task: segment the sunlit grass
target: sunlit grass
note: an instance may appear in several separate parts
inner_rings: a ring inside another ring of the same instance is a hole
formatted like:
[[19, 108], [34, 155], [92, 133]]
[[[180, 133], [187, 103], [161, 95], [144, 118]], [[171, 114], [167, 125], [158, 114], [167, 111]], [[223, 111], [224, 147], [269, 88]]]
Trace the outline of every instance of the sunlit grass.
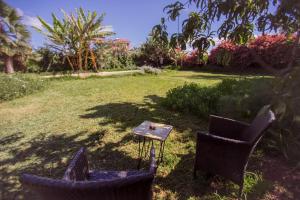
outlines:
[[[195, 82], [204, 86], [211, 86], [228, 77], [237, 78], [236, 76], [185, 71], [169, 71], [156, 76], [152, 75], [79, 79], [75, 78], [62, 78], [51, 80], [47, 89], [32, 95], [6, 102], [0, 104], [0, 172], [1, 178], [0, 182], [1, 190], [0, 196], [4, 199], [10, 199], [21, 195], [18, 180], [20, 173], [27, 172], [45, 176], [61, 178], [71, 155], [82, 146], [87, 146], [91, 168], [102, 169], [136, 169], [138, 150], [136, 138], [133, 137], [131, 130], [145, 120], [150, 120], [174, 125], [174, 130], [166, 142], [164, 163], [159, 167], [154, 186], [155, 199], [231, 199], [236, 197], [236, 185], [221, 181], [217, 181], [217, 187], [211, 186], [201, 178], [193, 180], [192, 173], [195, 149], [195, 129], [207, 129], [207, 122], [192, 115], [175, 113], [167, 110], [159, 104], [169, 89], [182, 85], [186, 82]], [[262, 181], [261, 175], [254, 175], [246, 178], [246, 192], [255, 196], [256, 191], [261, 189], [253, 187]], [[147, 162], [143, 166], [147, 168]]]

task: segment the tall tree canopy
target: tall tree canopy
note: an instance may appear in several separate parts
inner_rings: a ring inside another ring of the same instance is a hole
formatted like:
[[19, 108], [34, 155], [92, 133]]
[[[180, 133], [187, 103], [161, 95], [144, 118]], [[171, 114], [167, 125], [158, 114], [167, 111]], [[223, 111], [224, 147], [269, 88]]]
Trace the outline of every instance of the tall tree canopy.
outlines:
[[147, 40], [141, 47], [141, 52], [145, 55], [146, 59], [157, 66], [161, 66], [166, 58], [168, 57], [169, 45], [169, 40], [168, 36], [167, 27], [165, 23], [165, 19], [163, 18], [162, 17], [160, 23], [154, 26], [151, 31]]
[[24, 60], [24, 57], [32, 51], [28, 43], [30, 36], [29, 32], [26, 30], [26, 26], [22, 24], [21, 19], [23, 19], [19, 15], [16, 10], [5, 3], [4, 1], [0, 0], [0, 57], [4, 60], [5, 66], [5, 72], [9, 73], [13, 73], [15, 71], [14, 66], [14, 60]]

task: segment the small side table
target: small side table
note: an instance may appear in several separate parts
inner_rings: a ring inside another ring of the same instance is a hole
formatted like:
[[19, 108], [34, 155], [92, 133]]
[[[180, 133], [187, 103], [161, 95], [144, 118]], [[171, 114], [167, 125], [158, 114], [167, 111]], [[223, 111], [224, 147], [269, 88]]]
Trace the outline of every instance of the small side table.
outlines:
[[[138, 165], [138, 170], [140, 167], [143, 156], [143, 152], [145, 151], [145, 157], [147, 156], [150, 146], [151, 142], [153, 146], [153, 141], [155, 140], [160, 142], [160, 148], [157, 161], [158, 161], [158, 164], [162, 162], [163, 160], [164, 148], [165, 142], [171, 131], [172, 131], [173, 127], [170, 125], [155, 123], [149, 121], [145, 121], [137, 127], [133, 129], [133, 133], [138, 136], [139, 146], [139, 151], [138, 160], [139, 158]], [[147, 149], [145, 149], [146, 143], [146, 138], [150, 139], [149, 140], [149, 143]]]

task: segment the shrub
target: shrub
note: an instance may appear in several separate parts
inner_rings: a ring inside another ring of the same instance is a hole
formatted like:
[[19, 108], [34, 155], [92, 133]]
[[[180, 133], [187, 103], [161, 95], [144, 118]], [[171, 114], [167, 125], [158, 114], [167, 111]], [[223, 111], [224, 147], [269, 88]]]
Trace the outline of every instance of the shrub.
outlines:
[[50, 72], [60, 71], [64, 71], [71, 70], [71, 69], [67, 62], [64, 58], [63, 55], [53, 50], [46, 46], [47, 47], [42, 47], [37, 49], [29, 58], [26, 65], [28, 66], [27, 71], [30, 72], [47, 72], [52, 71]]
[[198, 116], [202, 117], [206, 117], [209, 112], [214, 113], [217, 111], [218, 104], [217, 102], [220, 96], [220, 92], [214, 88], [202, 87], [194, 83], [186, 84], [170, 90], [167, 93], [166, 99], [162, 102], [165, 106], [173, 110], [184, 112], [189, 112]]
[[229, 66], [238, 69], [246, 68], [252, 66], [258, 66], [257, 61], [253, 57], [252, 53], [254, 53], [263, 60], [267, 64], [276, 68], [281, 68], [285, 67], [290, 60], [290, 53], [293, 37], [290, 38], [284, 35], [262, 35], [264, 36], [259, 36], [251, 41], [248, 45], [237, 45], [229, 41], [224, 41], [220, 43], [217, 47], [212, 50], [209, 56], [209, 62], [214, 65], [219, 65], [225, 67]]
[[229, 66], [231, 61], [231, 58], [236, 48], [236, 45], [228, 41], [223, 41], [215, 48], [211, 50], [209, 57], [209, 61], [211, 64], [225, 66]]
[[134, 62], [137, 66], [148, 65], [154, 66], [157, 67], [161, 67], [173, 63], [171, 57], [170, 50], [167, 46], [163, 46], [159, 45], [153, 39], [149, 39], [139, 47], [132, 50], [131, 51]]
[[219, 107], [218, 114], [223, 115], [234, 118], [241, 119], [253, 118], [255, 116], [262, 106], [269, 104], [272, 100], [272, 82], [268, 79], [244, 79], [240, 80], [226, 79], [216, 86], [217, 90], [221, 91], [222, 95], [220, 97], [218, 102], [220, 106]]
[[226, 79], [220, 83], [213, 87], [203, 87], [194, 83], [188, 84], [169, 90], [163, 104], [170, 109], [182, 112], [188, 112], [197, 115], [197, 116], [207, 118], [211, 114], [220, 114], [235, 118], [244, 118], [253, 117], [263, 105], [270, 103], [272, 95], [271, 85], [271, 81], [267, 79], [244, 79], [242, 80]]
[[9, 75], [4, 74], [0, 74], [0, 86], [1, 84], [0, 91], [0, 102], [3, 101], [10, 100], [23, 96], [33, 93], [44, 88], [46, 85], [45, 81], [36, 75], [21, 74]]
[[183, 62], [183, 67], [195, 67], [202, 66], [206, 64], [208, 60], [208, 55], [207, 53], [203, 53], [202, 56], [199, 56], [198, 50], [195, 50], [191, 52], [184, 57]]
[[280, 34], [278, 35], [266, 35], [260, 36], [256, 38], [249, 43], [248, 48], [253, 49], [255, 53], [261, 57], [265, 62], [276, 68], [283, 68], [289, 63], [290, 59], [293, 59], [289, 56], [290, 52], [293, 42], [292, 43], [293, 38], [289, 38], [284, 35]]
[[225, 67], [229, 67], [229, 66], [237, 68], [237, 67], [242, 66], [248, 66], [250, 62], [250, 53], [249, 49], [245, 46], [239, 46], [229, 41], [222, 41], [216, 48], [212, 50], [209, 57], [209, 61], [211, 64], [218, 65]]
[[161, 70], [157, 68], [155, 68], [151, 66], [145, 66], [145, 65], [139, 68], [141, 69], [143, 73], [153, 74], [157, 75], [157, 74], [161, 73]]
[[97, 65], [100, 69], [106, 69], [110, 70], [121, 69], [136, 69], [135, 63], [134, 63], [133, 59], [134, 57], [132, 53], [128, 51], [128, 42], [127, 44], [125, 40], [118, 39], [120, 40], [109, 41], [96, 45], [95, 50], [96, 59]]
[[[220, 83], [213, 87], [202, 87], [194, 83], [182, 86], [172, 89], [168, 92], [163, 104], [170, 109], [182, 112], [189, 112], [198, 116], [206, 118], [211, 114], [215, 114], [231, 118], [245, 120], [253, 119], [262, 106], [278, 101], [272, 90], [272, 81], [269, 79], [261, 78], [259, 79], [240, 79], [242, 80], [225, 79]], [[291, 104], [287, 107], [281, 104], [281, 107], [274, 110], [277, 115], [278, 121], [272, 129], [273, 131], [266, 137], [262, 146], [264, 150], [270, 150], [274, 153], [280, 152], [293, 163], [299, 164], [299, 160], [300, 154], [298, 150], [300, 145], [299, 135], [297, 131], [299, 130], [300, 124], [297, 120], [297, 117], [293, 117], [291, 113], [296, 115], [299, 113], [297, 109], [289, 110], [289, 114], [284, 117], [277, 114], [287, 109], [298, 107], [299, 102], [293, 102], [292, 100], [288, 102]]]
[[108, 55], [104, 63], [105, 66], [102, 68], [107, 69], [135, 69], [136, 67], [132, 60], [132, 58], [128, 55], [120, 55], [118, 56]]

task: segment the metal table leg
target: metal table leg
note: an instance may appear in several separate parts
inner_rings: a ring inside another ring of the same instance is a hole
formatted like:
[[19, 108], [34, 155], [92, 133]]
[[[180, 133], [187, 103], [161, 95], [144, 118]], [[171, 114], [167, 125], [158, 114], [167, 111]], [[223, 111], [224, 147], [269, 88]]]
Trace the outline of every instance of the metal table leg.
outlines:
[[[145, 144], [146, 149], [145, 150], [144, 158], [145, 158], [146, 160], [147, 156], [151, 155], [149, 153], [151, 141], [153, 145], [153, 140], [148, 140], [148, 145], [146, 144], [147, 142]], [[147, 146], [147, 147], [146, 148], [146, 146]]]
[[[146, 138], [141, 136], [139, 136], [138, 140], [139, 144], [138, 163], [137, 169], [140, 169], [143, 158], [147, 158], [148, 153], [149, 153], [150, 146], [151, 142], [153, 147], [155, 141], [151, 140], [150, 139], [147, 146]], [[165, 141], [160, 141], [159, 153], [157, 159], [157, 163], [159, 164], [163, 162], [164, 150], [165, 145]], [[143, 141], [143, 142], [141, 141], [142, 139]], [[142, 137], [143, 139], [140, 138]]]
[[165, 141], [163, 141], [162, 144], [162, 149], [161, 158], [161, 162], [163, 162], [164, 150], [165, 145]]
[[141, 138], [139, 135], [139, 153], [138, 160], [138, 164], [137, 168], [140, 169], [140, 167], [142, 159], [143, 155], [142, 157], [143, 153], [145, 144], [145, 137], [143, 137], [143, 144], [141, 148]]
[[160, 148], [158, 156], [158, 163], [164, 162], [163, 161], [164, 147], [165, 143], [166, 142], [162, 141], [160, 143]]

